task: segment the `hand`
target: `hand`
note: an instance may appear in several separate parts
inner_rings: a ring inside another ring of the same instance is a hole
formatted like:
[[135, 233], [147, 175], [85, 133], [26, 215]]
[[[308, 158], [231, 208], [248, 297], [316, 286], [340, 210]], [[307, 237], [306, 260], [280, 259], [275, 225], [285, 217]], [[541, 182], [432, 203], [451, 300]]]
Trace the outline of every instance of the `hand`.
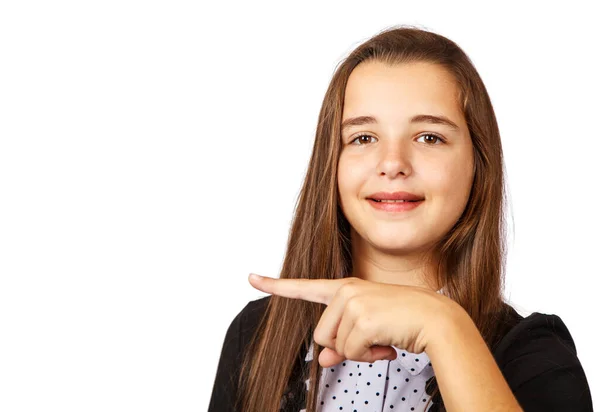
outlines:
[[327, 305], [314, 332], [314, 341], [324, 347], [319, 356], [319, 363], [324, 367], [335, 365], [346, 359], [371, 363], [377, 360], [392, 360], [396, 358], [396, 351], [392, 346], [414, 353], [424, 352], [427, 345], [426, 325], [430, 325], [435, 316], [444, 313], [444, 306], [449, 298], [423, 287], [379, 283], [352, 277], [337, 279], [283, 279], [263, 277], [255, 277], [250, 274], [249, 281], [254, 288], [273, 295], [319, 303]]

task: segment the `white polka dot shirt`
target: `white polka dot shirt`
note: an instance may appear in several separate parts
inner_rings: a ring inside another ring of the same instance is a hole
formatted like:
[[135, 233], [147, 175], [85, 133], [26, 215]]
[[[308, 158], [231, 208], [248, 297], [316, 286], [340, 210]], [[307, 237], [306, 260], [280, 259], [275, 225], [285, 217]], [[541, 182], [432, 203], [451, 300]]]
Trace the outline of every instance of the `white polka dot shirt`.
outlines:
[[[394, 347], [397, 353], [397, 358], [391, 361], [387, 360], [381, 360], [371, 363], [346, 360], [339, 364], [328, 368], [323, 368], [322, 372], [317, 406], [321, 412], [358, 411], [424, 411], [430, 396], [426, 394], [425, 387], [427, 380], [434, 376], [433, 368], [425, 352], [415, 354]], [[312, 344], [304, 361], [312, 361]], [[311, 379], [306, 379], [305, 383], [307, 391]], [[430, 401], [427, 410], [432, 406]], [[300, 412], [307, 411], [303, 408]]]

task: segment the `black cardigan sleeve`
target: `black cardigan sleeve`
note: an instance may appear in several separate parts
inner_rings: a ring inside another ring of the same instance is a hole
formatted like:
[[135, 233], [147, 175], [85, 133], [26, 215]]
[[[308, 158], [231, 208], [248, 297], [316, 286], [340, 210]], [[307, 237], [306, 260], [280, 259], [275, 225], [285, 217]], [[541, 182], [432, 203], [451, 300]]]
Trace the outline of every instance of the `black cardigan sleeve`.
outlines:
[[234, 405], [238, 392], [238, 384], [237, 380], [240, 371], [241, 339], [240, 329], [242, 314], [247, 311], [248, 305], [240, 311], [230, 324], [227, 330], [222, 347], [220, 358], [218, 364], [211, 397], [209, 404], [208, 412], [235, 412]]
[[269, 300], [270, 295], [259, 299], [251, 301], [237, 314], [230, 324], [225, 335], [214, 381], [212, 393], [209, 405], [208, 412], [238, 412], [235, 408], [235, 401], [239, 395], [238, 380], [241, 369], [241, 364], [245, 350], [265, 311]]
[[496, 348], [494, 354], [500, 368], [514, 395], [525, 412], [547, 412], [554, 411], [589, 412], [593, 411], [590, 389], [582, 366], [577, 355], [574, 341], [566, 326], [559, 316], [539, 313], [536, 312], [525, 318], [509, 331]]

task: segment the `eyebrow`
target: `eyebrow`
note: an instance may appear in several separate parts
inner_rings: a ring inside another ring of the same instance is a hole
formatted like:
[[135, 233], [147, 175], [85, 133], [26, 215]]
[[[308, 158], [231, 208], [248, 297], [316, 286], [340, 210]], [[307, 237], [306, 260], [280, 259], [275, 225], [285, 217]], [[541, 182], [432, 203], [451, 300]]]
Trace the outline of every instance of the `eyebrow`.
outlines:
[[[410, 124], [419, 123], [438, 124], [445, 125], [449, 127], [455, 131], [459, 131], [458, 125], [446, 117], [444, 116], [438, 116], [423, 114], [419, 114], [414, 116], [410, 119]], [[359, 116], [344, 120], [341, 127], [343, 132], [347, 128], [354, 126], [358, 126], [368, 124], [377, 123], [377, 119], [372, 116]]]

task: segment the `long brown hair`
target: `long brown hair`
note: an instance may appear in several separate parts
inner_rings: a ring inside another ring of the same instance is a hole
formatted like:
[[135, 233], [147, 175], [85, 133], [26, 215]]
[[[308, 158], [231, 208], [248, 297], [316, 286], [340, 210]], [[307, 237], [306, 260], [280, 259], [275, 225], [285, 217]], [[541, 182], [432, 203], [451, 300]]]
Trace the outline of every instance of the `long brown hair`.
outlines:
[[[500, 328], [498, 315], [503, 316], [505, 308], [503, 298], [506, 244], [504, 211], [506, 198], [503, 157], [499, 131], [493, 108], [484, 84], [469, 58], [458, 45], [444, 36], [413, 26], [395, 26], [380, 32], [357, 47], [337, 67], [322, 102], [311, 158], [295, 209], [280, 278], [327, 279], [343, 278], [352, 272], [350, 226], [339, 206], [337, 183], [337, 166], [341, 151], [340, 130], [346, 84], [353, 69], [362, 62], [377, 61], [392, 65], [416, 62], [427, 62], [439, 65], [453, 75], [459, 90], [459, 103], [468, 126], [474, 149], [475, 172], [470, 197], [463, 213], [455, 225], [435, 247], [438, 285], [444, 285], [443, 293], [461, 305], [471, 317], [490, 349], [494, 343]], [[238, 384], [241, 389], [239, 404], [244, 412], [278, 412], [283, 395], [303, 345], [307, 350], [325, 305], [271, 295], [265, 313], [245, 355]], [[313, 360], [307, 374], [310, 381], [306, 401], [307, 412], [315, 412], [322, 368], [317, 360], [322, 347], [314, 342]], [[440, 392], [434, 379], [432, 398]]]

